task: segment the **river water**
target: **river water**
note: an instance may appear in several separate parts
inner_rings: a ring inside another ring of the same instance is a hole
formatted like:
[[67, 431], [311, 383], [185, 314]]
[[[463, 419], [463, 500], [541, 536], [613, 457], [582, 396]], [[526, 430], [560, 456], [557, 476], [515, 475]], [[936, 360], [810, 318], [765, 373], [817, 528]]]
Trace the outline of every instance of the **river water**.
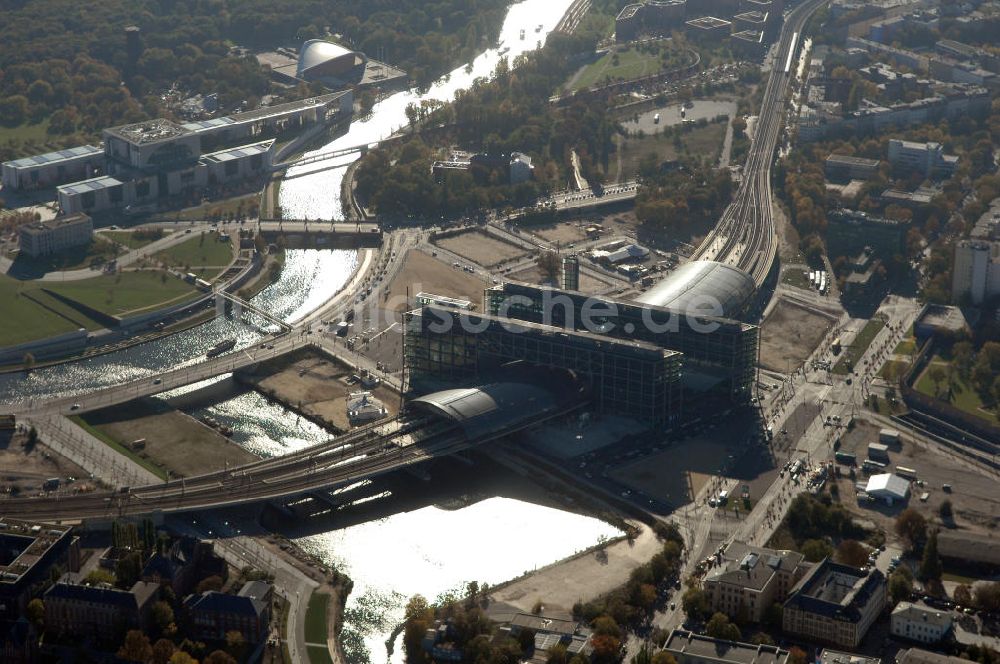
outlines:
[[[343, 640], [350, 664], [402, 662], [399, 643], [390, 658], [384, 642], [401, 619], [406, 600], [416, 592], [431, 599], [460, 589], [473, 580], [494, 584], [562, 558], [619, 533], [616, 529], [595, 519], [506, 498], [489, 498], [457, 511], [431, 507], [299, 540], [303, 547], [350, 575], [356, 585], [348, 601]], [[32, 372], [0, 376], [0, 403], [78, 393], [139, 378], [201, 360], [206, 350], [223, 338], [236, 338], [240, 347], [258, 342], [264, 331], [229, 319], [216, 319], [185, 332], [116, 353]], [[450, 101], [458, 90], [468, 88], [476, 78], [490, 76], [501, 57], [513, 58], [536, 47], [559, 22], [572, 0], [527, 0], [511, 6], [501, 31], [498, 48], [484, 51], [468, 67], [460, 67], [424, 92], [404, 91], [378, 102], [368, 118], [353, 123], [348, 133], [314, 152], [377, 142], [406, 124], [406, 105], [426, 100]], [[296, 322], [342, 288], [358, 264], [357, 252], [332, 250], [289, 250], [281, 277], [252, 300], [257, 307], [289, 322]], [[253, 392], [201, 409], [194, 414], [208, 413], [235, 428], [233, 440], [262, 455], [269, 456], [312, 445], [328, 437], [328, 433]], [[301, 218], [341, 218], [341, 184], [346, 168], [358, 155], [343, 157], [334, 169], [328, 163], [295, 169], [281, 187], [280, 203], [286, 215]]]

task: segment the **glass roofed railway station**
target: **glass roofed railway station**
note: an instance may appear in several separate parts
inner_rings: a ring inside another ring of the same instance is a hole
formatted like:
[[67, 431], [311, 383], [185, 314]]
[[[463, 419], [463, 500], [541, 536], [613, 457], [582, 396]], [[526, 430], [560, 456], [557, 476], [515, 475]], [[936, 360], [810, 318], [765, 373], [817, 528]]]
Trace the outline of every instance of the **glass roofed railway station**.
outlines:
[[484, 292], [484, 314], [472, 314], [429, 303], [407, 314], [405, 352], [409, 388], [415, 394], [442, 386], [487, 380], [503, 362], [522, 361], [538, 366], [571, 370], [590, 385], [592, 405], [597, 412], [627, 416], [658, 428], [668, 428], [702, 415], [750, 404], [756, 372], [759, 338], [759, 327], [739, 321], [755, 293], [753, 281], [740, 270], [712, 261], [696, 261], [686, 264], [634, 301], [513, 282], [495, 285]]

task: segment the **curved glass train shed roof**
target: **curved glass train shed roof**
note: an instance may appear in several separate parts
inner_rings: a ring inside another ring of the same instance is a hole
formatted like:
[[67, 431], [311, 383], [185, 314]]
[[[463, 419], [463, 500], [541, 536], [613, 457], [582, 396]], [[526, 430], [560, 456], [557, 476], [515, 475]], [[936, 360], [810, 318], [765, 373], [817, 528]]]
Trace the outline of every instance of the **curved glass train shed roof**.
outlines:
[[540, 416], [564, 406], [565, 402], [547, 389], [527, 383], [503, 382], [468, 388], [446, 389], [410, 400], [409, 405], [416, 410], [431, 413], [459, 424], [468, 437], [472, 438], [513, 428], [518, 424], [535, 420]]
[[698, 260], [686, 263], [634, 300], [639, 303], [666, 308], [679, 313], [691, 315], [713, 316], [738, 319], [755, 291], [755, 283], [749, 275], [737, 268], [713, 261]]

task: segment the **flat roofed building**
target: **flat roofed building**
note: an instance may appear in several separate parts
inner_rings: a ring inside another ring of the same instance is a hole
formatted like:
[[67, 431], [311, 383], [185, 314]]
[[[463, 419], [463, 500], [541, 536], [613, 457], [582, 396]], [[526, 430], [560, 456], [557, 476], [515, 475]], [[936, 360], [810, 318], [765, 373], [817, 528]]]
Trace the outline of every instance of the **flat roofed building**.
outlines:
[[846, 209], [831, 210], [827, 215], [828, 223], [826, 236], [829, 253], [834, 256], [854, 254], [870, 246], [876, 254], [888, 258], [903, 253], [905, 237], [909, 222], [895, 220], [868, 214], [862, 211]]
[[133, 169], [143, 171], [163, 171], [177, 168], [196, 162], [201, 152], [200, 135], [163, 117], [151, 120], [105, 129], [103, 133], [105, 154], [108, 161], [108, 173], [113, 175], [117, 172]]
[[530, 366], [573, 371], [591, 389], [591, 399], [596, 411], [630, 417], [661, 427], [669, 427], [679, 414], [680, 404], [679, 382], [682, 355], [645, 342], [615, 339], [537, 323], [468, 312], [428, 304], [407, 313], [404, 318], [404, 358], [411, 385], [418, 389], [486, 380], [510, 363], [520, 361]]
[[122, 181], [110, 176], [102, 176], [57, 187], [57, 196], [60, 210], [64, 213], [72, 215], [83, 212], [92, 213], [123, 206], [126, 202], [125, 187]]
[[809, 570], [792, 590], [783, 610], [783, 628], [785, 632], [848, 648], [857, 647], [886, 604], [886, 579], [879, 570], [864, 571], [826, 559]]
[[208, 184], [212, 185], [237, 180], [250, 178], [269, 171], [272, 165], [275, 139], [260, 142], [223, 150], [202, 156], [199, 163], [207, 169], [206, 179]]
[[927, 177], [943, 177], [950, 176], [957, 166], [958, 157], [944, 154], [942, 144], [935, 142], [917, 142], [894, 139], [890, 139], [888, 147], [888, 159], [894, 168], [920, 173]]
[[877, 160], [845, 155], [830, 154], [825, 161], [825, 172], [828, 179], [836, 181], [859, 180], [868, 180], [876, 176], [881, 162]]
[[712, 16], [703, 16], [686, 22], [686, 33], [689, 38], [699, 41], [719, 41], [730, 34], [733, 26], [731, 22], [727, 20]]
[[635, 40], [638, 36], [642, 28], [642, 14], [645, 8], [643, 4], [639, 3], [625, 5], [616, 17], [615, 24], [615, 38], [616, 42], [621, 43]]
[[702, 584], [713, 610], [732, 616], [744, 616], [748, 621], [761, 622], [767, 609], [777, 602], [783, 602], [787, 597], [789, 591], [807, 570], [802, 554], [792, 551], [767, 549], [736, 541], [731, 544], [717, 557], [716, 564], [707, 573]]
[[896, 664], [967, 664], [969, 660], [955, 656], [951, 656], [918, 648], [911, 648], [898, 651], [895, 660]]
[[897, 503], [905, 502], [910, 496], [910, 484], [908, 480], [891, 473], [882, 473], [870, 476], [866, 486], [866, 493], [871, 496], [884, 502], [891, 506]]
[[952, 628], [953, 620], [953, 615], [950, 611], [946, 611], [911, 602], [905, 601], [900, 603], [892, 610], [890, 625], [890, 633], [898, 637], [927, 644], [940, 642]]
[[775, 646], [767, 645], [759, 645], [721, 640], [679, 629], [673, 629], [663, 647], [662, 651], [672, 655], [679, 664], [788, 664], [789, 652]]
[[881, 658], [846, 652], [828, 649], [823, 649], [818, 656], [816, 660], [816, 664], [881, 664]]
[[77, 213], [54, 218], [50, 220], [33, 222], [23, 225], [18, 228], [20, 250], [23, 254], [34, 257], [46, 256], [89, 243], [93, 235], [93, 221], [87, 214]]
[[104, 167], [104, 152], [100, 146], [81, 146], [17, 159], [2, 163], [2, 183], [5, 188], [13, 190], [29, 190], [42, 189], [73, 181], [88, 178]]
[[636, 339], [684, 354], [682, 384], [685, 394], [696, 396], [699, 408], [720, 409], [750, 402], [760, 332], [756, 326], [721, 317], [694, 317], [656, 305], [514, 282], [506, 282], [485, 290], [485, 309], [492, 314], [588, 332], [596, 338]]
[[40, 593], [49, 582], [49, 574], [53, 565], [66, 563], [71, 544], [71, 527], [17, 519], [3, 518], [0, 522], [0, 617], [7, 619], [16, 618], [24, 609], [30, 599]]
[[1000, 292], [1000, 242], [993, 241], [961, 240], [955, 244], [955, 249], [952, 290], [952, 298], [954, 302], [960, 302], [966, 298], [974, 305], [979, 305]]

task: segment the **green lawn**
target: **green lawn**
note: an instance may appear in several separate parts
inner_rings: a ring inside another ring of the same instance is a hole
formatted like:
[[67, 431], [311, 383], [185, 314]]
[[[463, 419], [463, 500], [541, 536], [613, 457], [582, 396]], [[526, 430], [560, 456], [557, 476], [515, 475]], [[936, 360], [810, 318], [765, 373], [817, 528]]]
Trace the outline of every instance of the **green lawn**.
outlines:
[[846, 375], [852, 371], [856, 362], [866, 351], [878, 333], [885, 325], [885, 321], [878, 318], [873, 318], [867, 322], [863, 329], [859, 332], [851, 346], [845, 348], [841, 359], [834, 365], [833, 372], [842, 375]]
[[43, 121], [36, 124], [24, 124], [14, 127], [7, 127], [0, 125], [0, 143], [5, 143], [9, 140], [33, 141], [43, 142], [47, 141], [50, 137], [47, 131], [49, 126], [49, 121], [46, 117]]
[[325, 644], [327, 640], [328, 632], [327, 611], [330, 595], [316, 592], [314, 591], [310, 597], [305, 618], [305, 639], [308, 643]]
[[0, 318], [0, 345], [4, 346], [13, 345], [37, 339], [69, 332], [80, 326], [47, 310], [20, 294], [22, 290], [35, 290], [30, 283], [21, 282], [5, 275], [0, 275], [0, 309], [4, 313]]
[[792, 268], [785, 270], [782, 276], [782, 283], [788, 284], [800, 288], [807, 290], [811, 288], [807, 271], [797, 268]]
[[888, 360], [879, 371], [878, 375], [887, 381], [894, 382], [905, 372], [909, 365], [909, 363], [901, 360]]
[[118, 453], [126, 456], [165, 481], [169, 477], [166, 471], [148, 459], [141, 457], [128, 447], [110, 436], [98, 427], [92, 425], [85, 420], [83, 416], [70, 416], [70, 420], [92, 435], [106, 444]]
[[110, 315], [119, 315], [136, 310], [159, 306], [193, 295], [197, 290], [191, 285], [162, 271], [147, 270], [145, 271], [125, 271], [112, 275], [104, 275], [85, 280], [73, 282], [54, 282], [47, 285], [50, 290]]
[[916, 350], [916, 341], [912, 338], [906, 338], [897, 345], [894, 350], [894, 354], [907, 355], [912, 355]]
[[228, 266], [233, 257], [233, 244], [228, 241], [220, 241], [218, 233], [213, 231], [202, 234], [194, 234], [188, 239], [174, 246], [157, 253], [155, 257], [172, 265], [181, 267]]
[[151, 231], [138, 231], [118, 230], [116, 231], [104, 231], [99, 234], [109, 239], [130, 249], [136, 249], [144, 246], [167, 235], [161, 231], [158, 234]]
[[[986, 410], [978, 393], [955, 371], [952, 376], [950, 404], [962, 411], [981, 418], [995, 424], [1000, 423], [995, 411]], [[915, 389], [924, 394], [933, 398], [943, 398], [947, 396], [948, 388], [948, 379], [941, 380], [939, 392], [930, 376], [932, 367], [939, 367], [947, 372], [950, 363], [939, 355], [935, 354], [914, 385]]]
[[[650, 153], [654, 153], [659, 161], [674, 160], [685, 154], [717, 159], [726, 132], [726, 123], [708, 123], [702, 127], [695, 126], [688, 130], [682, 130], [679, 136], [679, 146], [672, 131], [666, 135], [662, 134], [646, 135], [642, 137], [616, 138], [621, 155], [622, 168], [617, 181], [628, 181], [634, 179], [638, 173], [641, 160]], [[612, 158], [611, 165], [615, 164], [616, 159]]]
[[329, 650], [327, 647], [311, 646], [307, 646], [308, 657], [311, 664], [333, 664], [329, 654]]
[[661, 57], [661, 51], [644, 52], [634, 47], [617, 47], [590, 65], [577, 77], [572, 86], [574, 90], [582, 89], [621, 80], [632, 80], [659, 73], [663, 69], [673, 69], [681, 66], [686, 56], [683, 52], [679, 53], [671, 50], [666, 50], [670, 55], [665, 62]]

